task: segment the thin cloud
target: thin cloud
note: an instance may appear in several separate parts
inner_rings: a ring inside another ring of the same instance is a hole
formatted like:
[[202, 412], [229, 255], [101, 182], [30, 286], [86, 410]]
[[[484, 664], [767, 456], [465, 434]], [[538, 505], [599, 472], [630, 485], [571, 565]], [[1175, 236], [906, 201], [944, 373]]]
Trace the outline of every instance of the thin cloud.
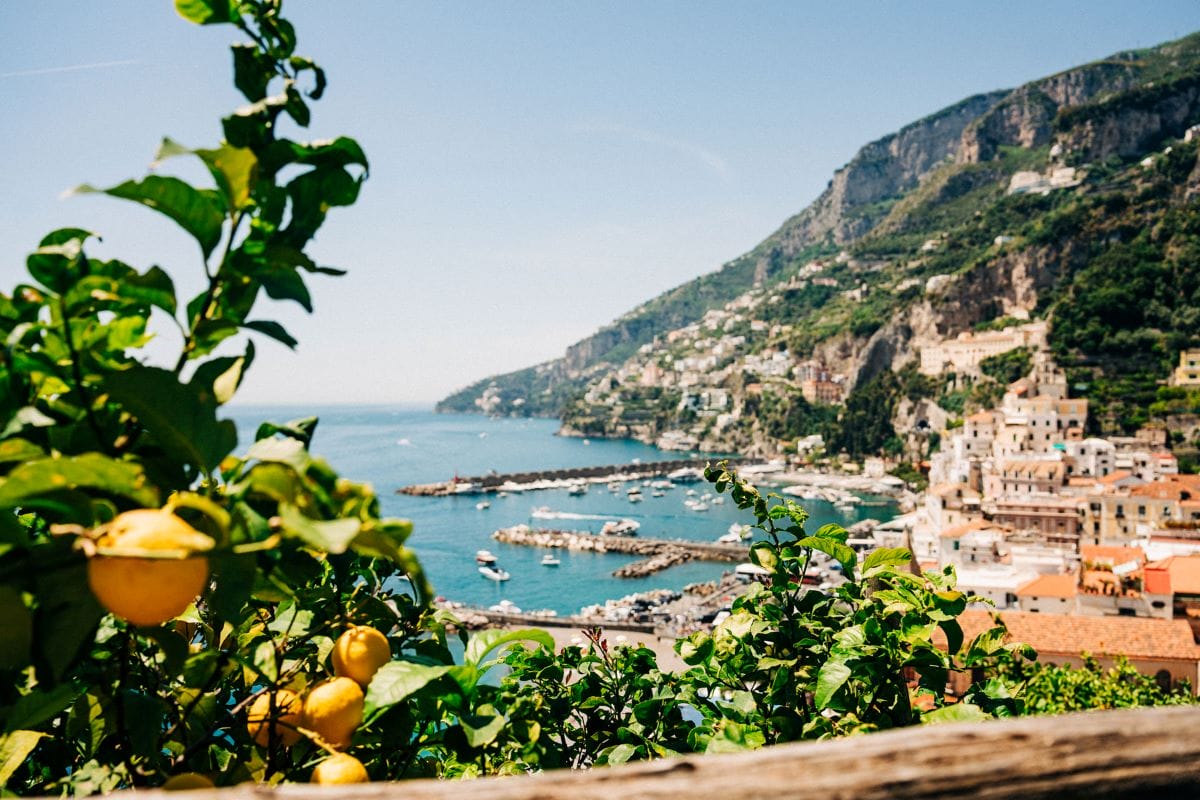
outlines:
[[730, 179], [733, 175], [733, 171], [726, 160], [715, 152], [701, 145], [686, 140], [669, 137], [654, 132], [623, 125], [589, 125], [578, 128], [583, 132], [615, 135], [628, 138], [645, 143], [665, 147], [689, 158], [698, 161], [715, 172], [723, 179]]
[[33, 69], [0, 73], [0, 79], [7, 78], [44, 75], [50, 74], [100, 69], [137, 64], [138, 60], [119, 60], [104, 62]]

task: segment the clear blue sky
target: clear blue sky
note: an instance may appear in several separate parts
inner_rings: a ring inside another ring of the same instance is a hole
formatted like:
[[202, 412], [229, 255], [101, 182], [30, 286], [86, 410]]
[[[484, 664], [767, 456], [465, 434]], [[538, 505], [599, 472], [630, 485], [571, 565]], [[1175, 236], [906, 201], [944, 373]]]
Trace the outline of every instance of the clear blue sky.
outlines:
[[[299, 29], [300, 52], [314, 56], [330, 73], [328, 97], [316, 105], [311, 137], [351, 134], [363, 143], [373, 168], [358, 205], [333, 214], [313, 247], [319, 260], [351, 270], [346, 278], [313, 280], [316, 314], [276, 314], [302, 342], [296, 353], [263, 341], [243, 402], [425, 402], [484, 375], [544, 361], [638, 303], [747, 251], [810, 201], [859, 146], [970, 94], [1013, 85], [1120, 50], [1151, 45], [1200, 29], [1200, 5], [1190, 2], [837, 2], [509, 2], [483, 3], [291, 0], [284, 7]], [[104, 234], [98, 254], [167, 267], [187, 294], [199, 290], [200, 270], [190, 246], [153, 212], [103, 197], [60, 198], [61, 191], [83, 181], [105, 186], [143, 173], [163, 134], [197, 147], [217, 142], [220, 117], [236, 106], [227, 47], [237, 31], [227, 26], [195, 28], [176, 17], [169, 0], [3, 0], [0, 4], [0, 287], [7, 291], [24, 276], [24, 256], [49, 229], [72, 224]]]

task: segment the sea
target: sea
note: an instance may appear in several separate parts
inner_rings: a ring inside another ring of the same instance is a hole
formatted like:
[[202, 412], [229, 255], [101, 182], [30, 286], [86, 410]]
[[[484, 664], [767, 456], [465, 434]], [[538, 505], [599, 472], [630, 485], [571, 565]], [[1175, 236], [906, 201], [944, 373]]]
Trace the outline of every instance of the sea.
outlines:
[[[732, 564], [694, 561], [643, 578], [617, 579], [611, 572], [638, 557], [630, 555], [555, 550], [562, 564], [552, 568], [541, 565], [542, 549], [496, 543], [490, 536], [499, 528], [523, 523], [538, 527], [598, 531], [607, 520], [631, 519], [640, 523], [639, 536], [713, 542], [735, 523], [753, 523], [753, 517], [727, 500], [699, 513], [684, 505], [689, 487], [698, 496], [713, 489], [707, 482], [681, 483], [657, 499], [643, 486], [643, 502], [630, 503], [624, 490], [614, 493], [603, 484], [592, 484], [585, 495], [569, 495], [565, 489], [442, 497], [414, 497], [395, 493], [403, 485], [445, 481], [453, 477], [602, 465], [622, 465], [705, 454], [666, 452], [633, 440], [585, 439], [557, 436], [557, 420], [501, 418], [456, 414], [436, 414], [426, 408], [374, 406], [279, 407], [237, 406], [223, 410], [238, 424], [241, 451], [249, 444], [260, 422], [280, 423], [314, 415], [320, 420], [310, 449], [346, 478], [371, 484], [379, 496], [384, 516], [407, 518], [415, 524], [409, 545], [415, 550], [438, 596], [481, 607], [508, 600], [525, 611], [549, 609], [566, 616], [585, 606], [657, 588], [678, 590], [691, 583], [718, 579]], [[803, 501], [810, 514], [809, 531], [831, 521], [849, 525], [864, 518], [889, 519], [897, 512], [893, 503], [876, 498], [871, 504], [843, 510], [823, 501]], [[479, 549], [491, 550], [512, 579], [499, 583], [480, 576], [474, 556]], [[570, 517], [546, 520], [531, 517], [540, 506]], [[485, 509], [476, 508], [482, 499], [491, 504]]]

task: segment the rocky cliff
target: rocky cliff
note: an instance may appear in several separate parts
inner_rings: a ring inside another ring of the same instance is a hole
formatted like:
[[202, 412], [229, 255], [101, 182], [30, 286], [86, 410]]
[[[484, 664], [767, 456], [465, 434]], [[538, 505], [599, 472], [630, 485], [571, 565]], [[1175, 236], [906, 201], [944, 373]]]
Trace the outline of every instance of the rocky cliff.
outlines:
[[[845, 388], [860, 391], [907, 382], [907, 391], [935, 391], [903, 376], [922, 348], [994, 320], [1052, 316], [1065, 297], [1074, 305], [1058, 316], [1069, 320], [1109, 302], [1089, 295], [1095, 259], [1120, 261], [1122, 247], [1175, 259], [1181, 241], [1134, 243], [1164, 219], [1190, 237], [1178, 216], [1200, 185], [1190, 127], [1200, 122], [1200, 34], [1155, 48], [1116, 55], [1010, 89], [975, 95], [863, 147], [816, 200], [750, 251], [715, 271], [654, 298], [574, 346], [558, 361], [480, 382], [440, 403], [439, 409], [565, 415], [570, 428], [594, 435], [635, 435], [650, 441], [670, 430], [690, 440], [758, 447], [764, 440], [828, 418], [798, 402], [799, 379], [774, 353], [787, 353], [793, 364], [811, 358], [845, 379]], [[738, 420], [750, 415], [778, 415], [782, 423]], [[1169, 315], [1162, 336], [1184, 335]], [[1087, 351], [1066, 334], [1059, 350]], [[904, 418], [928, 398], [911, 397]]]

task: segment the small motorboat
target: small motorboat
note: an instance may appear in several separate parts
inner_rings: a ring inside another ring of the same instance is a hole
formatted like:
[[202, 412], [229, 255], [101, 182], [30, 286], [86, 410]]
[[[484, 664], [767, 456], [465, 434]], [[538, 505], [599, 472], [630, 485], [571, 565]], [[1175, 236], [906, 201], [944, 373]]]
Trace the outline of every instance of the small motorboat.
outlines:
[[522, 613], [522, 609], [514, 604], [511, 600], [503, 599], [488, 608], [489, 611], [501, 613], [518, 614]]
[[623, 519], [619, 521], [608, 521], [601, 527], [600, 535], [635, 535], [640, 526], [637, 521], [628, 519]]
[[665, 494], [665, 492], [657, 489], [652, 492], [652, 497], [663, 497]]
[[736, 544], [750, 538], [753, 530], [750, 525], [734, 523], [729, 526], [728, 532], [717, 539], [718, 543]]
[[568, 494], [577, 496], [582, 495], [586, 495], [588, 492], [588, 488], [586, 484], [577, 484], [568, 489]]
[[497, 561], [497, 557], [488, 550], [484, 549], [476, 551], [475, 560], [480, 564], [493, 564]]
[[485, 500], [478, 502], [475, 506], [477, 510], [485, 510], [490, 508], [490, 502]]
[[561, 565], [561, 560], [552, 554], [547, 553], [542, 558], [540, 562], [542, 566], [546, 566], [551, 567]]
[[509, 580], [511, 576], [507, 571], [493, 564], [479, 566], [478, 571], [483, 577], [497, 582], [501, 582]]

